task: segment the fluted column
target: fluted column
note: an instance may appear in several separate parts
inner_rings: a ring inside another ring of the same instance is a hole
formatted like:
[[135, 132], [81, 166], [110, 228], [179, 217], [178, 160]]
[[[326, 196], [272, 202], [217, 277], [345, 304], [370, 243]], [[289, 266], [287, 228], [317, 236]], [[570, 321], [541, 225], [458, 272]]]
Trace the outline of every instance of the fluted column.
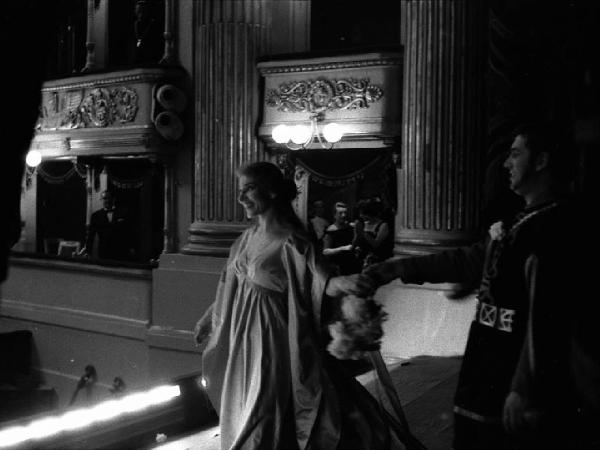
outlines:
[[196, 56], [196, 100], [194, 220], [190, 227], [188, 242], [183, 249], [183, 253], [221, 256], [226, 255], [232, 242], [247, 224], [242, 211], [236, 201], [237, 183], [235, 172], [242, 163], [268, 158], [257, 138], [255, 131], [259, 115], [259, 75], [256, 68], [256, 61], [265, 52], [269, 35], [267, 23], [269, 2], [265, 0], [242, 0], [232, 1], [212, 0], [197, 3]]
[[464, 0], [404, 0], [402, 15], [403, 42], [405, 50], [403, 101], [402, 153], [398, 175], [398, 211], [396, 219], [396, 252], [402, 254], [414, 254], [427, 253], [443, 247], [463, 244], [474, 238], [477, 232], [480, 198], [481, 168], [482, 155], [485, 151], [485, 134], [486, 128], [484, 87], [485, 49], [487, 19], [484, 2]]

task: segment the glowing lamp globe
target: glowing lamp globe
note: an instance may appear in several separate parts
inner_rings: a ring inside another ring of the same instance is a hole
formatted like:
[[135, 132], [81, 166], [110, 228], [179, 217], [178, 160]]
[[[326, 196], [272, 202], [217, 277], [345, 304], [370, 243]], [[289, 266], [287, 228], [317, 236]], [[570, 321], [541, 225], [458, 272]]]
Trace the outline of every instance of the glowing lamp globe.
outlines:
[[272, 137], [275, 142], [281, 144], [286, 143], [290, 140], [290, 136], [291, 132], [290, 127], [284, 124], [278, 124], [272, 131]]
[[332, 143], [340, 141], [343, 135], [343, 130], [341, 126], [336, 123], [329, 123], [323, 127], [323, 136], [327, 141]]
[[292, 129], [291, 139], [293, 143], [300, 145], [306, 143], [311, 137], [311, 128], [301, 125], [295, 125]]
[[31, 167], [36, 167], [41, 163], [42, 157], [42, 156], [40, 152], [36, 150], [32, 150], [27, 153], [26, 158], [26, 164]]

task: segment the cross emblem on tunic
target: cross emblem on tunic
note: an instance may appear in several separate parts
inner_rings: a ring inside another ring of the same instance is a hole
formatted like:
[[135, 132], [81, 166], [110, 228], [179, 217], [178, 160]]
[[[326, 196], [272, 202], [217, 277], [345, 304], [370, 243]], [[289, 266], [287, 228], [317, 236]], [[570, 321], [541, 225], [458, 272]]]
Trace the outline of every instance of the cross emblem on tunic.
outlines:
[[500, 308], [500, 318], [498, 328], [500, 330], [508, 332], [512, 332], [512, 327], [513, 319], [515, 311], [511, 309]]
[[487, 304], [482, 302], [480, 312], [479, 322], [487, 326], [494, 327], [497, 317], [497, 306]]

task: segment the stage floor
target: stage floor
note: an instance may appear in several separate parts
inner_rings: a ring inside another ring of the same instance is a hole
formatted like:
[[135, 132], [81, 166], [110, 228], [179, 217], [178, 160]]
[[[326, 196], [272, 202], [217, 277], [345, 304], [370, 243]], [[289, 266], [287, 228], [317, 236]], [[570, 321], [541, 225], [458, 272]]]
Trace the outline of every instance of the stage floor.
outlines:
[[216, 425], [201, 431], [192, 433], [182, 437], [180, 436], [171, 438], [167, 437], [167, 441], [153, 448], [155, 449], [166, 450], [220, 450], [219, 427], [220, 426]]
[[[446, 450], [451, 448], [452, 430], [452, 401], [461, 362], [460, 357], [440, 357], [420, 356], [405, 361], [386, 359], [390, 373], [401, 400], [404, 411], [413, 433], [429, 450]], [[219, 427], [213, 424], [205, 429], [182, 436], [167, 436], [165, 441], [152, 448], [158, 450], [220, 450]], [[370, 390], [374, 389], [372, 373], [367, 373], [357, 378]]]

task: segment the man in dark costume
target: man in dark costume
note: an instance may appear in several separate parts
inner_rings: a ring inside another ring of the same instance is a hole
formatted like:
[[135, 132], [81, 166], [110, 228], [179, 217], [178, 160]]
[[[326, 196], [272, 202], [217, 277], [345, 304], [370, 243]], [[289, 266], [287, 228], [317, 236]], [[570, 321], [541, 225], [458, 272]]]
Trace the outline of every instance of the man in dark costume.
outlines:
[[[572, 173], [572, 148], [564, 148], [558, 134], [549, 125], [529, 125], [517, 131], [504, 167], [510, 172], [510, 188], [525, 200], [526, 207], [514, 217], [494, 223], [486, 240], [468, 248], [455, 249], [432, 255], [390, 260], [365, 268], [365, 275], [377, 286], [398, 278], [407, 283], [471, 283], [480, 279], [476, 314], [470, 330], [455, 398], [455, 429], [454, 450], [487, 449], [590, 448], [592, 423], [597, 420], [600, 388], [594, 382], [600, 375], [597, 344], [591, 344], [593, 336], [598, 337], [597, 326], [591, 325], [595, 300], [583, 292], [589, 284], [578, 272], [585, 267], [578, 252], [583, 248], [577, 238], [582, 236], [582, 210], [568, 193], [568, 182]], [[592, 234], [585, 237], [588, 245], [594, 244], [597, 239]]]

